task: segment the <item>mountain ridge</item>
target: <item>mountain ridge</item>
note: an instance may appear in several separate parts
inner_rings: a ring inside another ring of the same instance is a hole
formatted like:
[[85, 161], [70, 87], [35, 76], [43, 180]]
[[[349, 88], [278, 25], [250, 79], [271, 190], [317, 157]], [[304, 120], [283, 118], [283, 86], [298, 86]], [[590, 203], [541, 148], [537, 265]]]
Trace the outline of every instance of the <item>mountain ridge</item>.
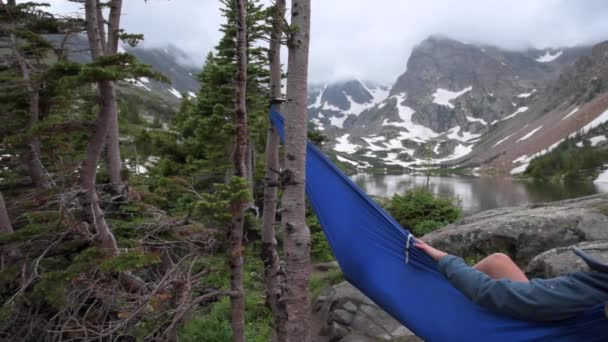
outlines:
[[415, 48], [408, 61], [406, 71], [398, 77], [382, 101], [369, 101], [360, 113], [350, 114], [338, 96], [319, 96], [320, 89], [332, 89], [331, 95], [357, 88], [353, 82], [372, 83], [368, 81], [352, 80], [313, 86], [309, 94], [309, 113], [312, 124], [330, 137], [328, 147], [357, 168], [364, 169], [374, 166], [414, 168], [431, 163], [441, 167], [482, 165], [495, 156], [488, 156], [482, 149], [488, 149], [486, 140], [497, 142], [522, 130], [524, 134], [534, 135], [525, 124], [519, 124], [521, 118], [529, 115], [531, 119], [550, 112], [555, 96], [546, 96], [567, 70], [592, 54], [592, 48], [586, 46], [558, 49], [529, 49], [522, 51], [507, 51], [493, 46], [468, 44], [447, 38], [430, 37]]

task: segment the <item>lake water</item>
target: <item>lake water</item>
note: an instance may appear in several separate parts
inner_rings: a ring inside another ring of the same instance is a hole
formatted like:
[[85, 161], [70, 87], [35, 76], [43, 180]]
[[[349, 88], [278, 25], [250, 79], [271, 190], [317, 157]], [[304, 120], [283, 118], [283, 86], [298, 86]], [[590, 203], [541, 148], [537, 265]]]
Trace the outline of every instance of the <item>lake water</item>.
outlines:
[[[608, 192], [608, 183], [595, 183], [555, 184], [516, 180], [512, 178], [498, 177], [433, 176], [429, 178], [428, 185], [433, 192], [443, 197], [456, 197], [460, 199], [464, 214], [468, 215], [489, 209], [560, 200]], [[424, 175], [411, 175], [357, 174], [351, 177], [364, 191], [373, 196], [389, 197], [396, 193], [403, 193], [409, 189], [426, 186], [428, 178]]]

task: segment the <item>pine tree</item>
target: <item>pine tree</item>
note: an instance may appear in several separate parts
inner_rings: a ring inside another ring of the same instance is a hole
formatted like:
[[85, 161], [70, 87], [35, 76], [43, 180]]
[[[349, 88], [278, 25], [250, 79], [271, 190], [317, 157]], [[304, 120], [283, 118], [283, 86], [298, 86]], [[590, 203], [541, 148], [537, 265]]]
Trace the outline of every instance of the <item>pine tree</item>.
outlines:
[[[232, 153], [233, 160], [234, 176], [242, 179], [246, 177], [246, 156], [248, 129], [246, 101], [247, 71], [247, 58], [246, 43], [247, 35], [246, 12], [246, 0], [236, 0], [236, 10], [237, 14], [236, 27], [237, 31], [236, 42], [235, 97], [234, 103], [235, 119], [234, 149]], [[243, 257], [242, 252], [244, 220], [246, 204], [242, 199], [231, 203], [232, 215], [230, 238], [229, 260], [231, 271], [231, 289], [233, 293], [231, 297], [232, 313], [231, 320], [233, 332], [233, 342], [243, 342], [245, 334], [245, 292], [243, 286]]]
[[[23, 97], [27, 98], [27, 106], [21, 106], [18, 102], [12, 111], [26, 111], [29, 118], [25, 130], [31, 130], [38, 124], [41, 114], [40, 92], [42, 85], [33, 71], [42, 65], [42, 61], [51, 49], [51, 45], [36, 32], [32, 31], [32, 25], [44, 33], [52, 33], [56, 27], [43, 25], [50, 20], [45, 13], [39, 10], [40, 4], [28, 3], [17, 5], [14, 0], [10, 0], [6, 5], [1, 2], [2, 10], [0, 17], [6, 25], [2, 27], [3, 34], [8, 35], [8, 41], [14, 61], [17, 67], [20, 80], [16, 83], [22, 92]], [[30, 177], [35, 186], [40, 189], [50, 189], [52, 182], [42, 163], [39, 138], [35, 135], [26, 132], [21, 139], [24, 161]]]
[[[197, 167], [185, 168], [186, 172], [197, 172], [211, 176], [210, 183], [227, 181], [231, 172], [232, 137], [235, 129], [233, 124], [234, 110], [234, 80], [236, 61], [235, 43], [236, 39], [236, 13], [234, 0], [222, 0], [222, 13], [226, 20], [220, 30], [224, 34], [214, 51], [208, 55], [199, 78], [201, 86], [195, 104], [177, 115], [174, 121], [175, 129], [181, 133], [184, 147], [190, 163]], [[247, 17], [247, 94], [246, 101], [250, 131], [249, 139], [253, 139], [253, 144], [258, 150], [259, 154], [263, 153], [264, 134], [266, 125], [267, 93], [269, 75], [267, 64], [266, 48], [259, 46], [259, 42], [265, 37], [267, 31], [266, 22], [267, 11], [256, 1], [247, 1], [246, 7]]]

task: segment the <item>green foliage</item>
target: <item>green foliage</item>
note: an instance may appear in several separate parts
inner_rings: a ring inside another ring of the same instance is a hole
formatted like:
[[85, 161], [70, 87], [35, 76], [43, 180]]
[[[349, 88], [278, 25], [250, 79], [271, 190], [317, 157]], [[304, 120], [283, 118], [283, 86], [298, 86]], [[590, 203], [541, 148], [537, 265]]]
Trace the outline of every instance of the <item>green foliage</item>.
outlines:
[[[273, 322], [271, 312], [265, 303], [263, 278], [264, 266], [259, 256], [260, 245], [256, 243], [246, 250], [244, 257], [247, 261], [244, 266], [244, 286], [246, 294], [245, 330], [246, 336], [246, 341], [254, 341], [265, 342], [271, 340]], [[228, 298], [222, 298], [207, 309], [203, 309], [196, 313], [194, 318], [183, 326], [180, 336], [184, 341], [201, 341], [218, 342], [231, 341], [232, 333], [230, 322], [230, 303]], [[205, 279], [208, 285], [218, 288], [228, 288], [230, 283], [230, 276], [225, 257], [218, 255], [200, 260], [198, 267], [212, 270]]]
[[457, 199], [453, 198], [442, 198], [423, 188], [418, 188], [407, 191], [404, 195], [395, 194], [392, 198], [387, 209], [392, 216], [405, 228], [410, 229], [413, 234], [417, 236], [421, 236], [427, 233], [457, 220], [460, 216], [461, 210]]
[[120, 254], [109, 259], [104, 260], [100, 265], [100, 269], [105, 272], [121, 272], [139, 269], [152, 265], [160, 263], [160, 256], [138, 251], [132, 251], [128, 250]]
[[98, 260], [104, 257], [104, 253], [95, 247], [91, 247], [83, 251], [74, 258], [71, 262], [67, 263], [65, 268], [59, 268], [43, 273], [40, 280], [35, 284], [33, 294], [34, 298], [43, 299], [58, 309], [65, 305], [66, 299], [66, 287], [77, 277], [83, 273], [91, 270], [96, 264]]
[[221, 226], [227, 226], [232, 215], [231, 210], [231, 205], [249, 201], [251, 196], [250, 189], [245, 179], [234, 176], [228, 184], [216, 184], [216, 188], [214, 192], [201, 194], [202, 199], [197, 203], [195, 212], [202, 217], [207, 219], [210, 223], [217, 224]]
[[[231, 314], [230, 302], [228, 298], [222, 298], [219, 302], [215, 303], [209, 312], [194, 319], [185, 325], [181, 334], [181, 338], [185, 341], [190, 341], [223, 342], [232, 340], [232, 331], [230, 322]], [[246, 341], [261, 342], [271, 341], [273, 321], [269, 311], [265, 306], [259, 295], [254, 295], [250, 294], [246, 297], [245, 334]]]
[[320, 262], [324, 262], [331, 261], [335, 259], [330, 247], [329, 243], [323, 232], [317, 217], [308, 206], [307, 211], [306, 224], [309, 228], [311, 232], [311, 255], [314, 260]]
[[[530, 176], [536, 179], [558, 181], [574, 181], [592, 177], [599, 168], [608, 163], [608, 150], [593, 147], [588, 140], [584, 140], [580, 135], [575, 137], [568, 138], [549, 153], [533, 159], [526, 170], [525, 175]], [[603, 125], [598, 128], [588, 134], [600, 133], [604, 133], [606, 127]], [[582, 141], [582, 146], [579, 145]]]
[[[181, 134], [179, 144], [184, 158], [177, 160], [169, 155], [165, 157], [176, 163], [194, 164], [199, 171], [209, 174], [211, 183], [221, 182], [231, 167], [230, 157], [234, 132], [234, 79], [236, 71], [236, 54], [234, 41], [236, 36], [236, 14], [234, 1], [223, 1], [222, 12], [226, 20], [221, 29], [223, 36], [213, 53], [209, 53], [199, 77], [201, 88], [195, 100], [184, 99], [179, 112], [173, 119], [173, 129]], [[265, 23], [267, 13], [257, 1], [247, 2], [248, 45], [247, 96], [246, 101], [250, 138], [258, 155], [263, 154], [267, 123], [266, 115], [268, 107], [267, 97], [269, 76], [267, 54], [267, 49], [258, 44], [263, 38], [267, 29]], [[188, 172], [191, 167], [177, 168]]]
[[325, 135], [314, 126], [309, 124], [307, 132], [308, 136], [308, 140], [310, 141], [317, 146], [320, 147], [325, 143], [328, 141], [328, 137]]
[[316, 298], [324, 289], [337, 284], [345, 280], [344, 276], [341, 270], [337, 269], [323, 273], [319, 273], [315, 274], [311, 277], [310, 284], [310, 289], [312, 296], [312, 298]]

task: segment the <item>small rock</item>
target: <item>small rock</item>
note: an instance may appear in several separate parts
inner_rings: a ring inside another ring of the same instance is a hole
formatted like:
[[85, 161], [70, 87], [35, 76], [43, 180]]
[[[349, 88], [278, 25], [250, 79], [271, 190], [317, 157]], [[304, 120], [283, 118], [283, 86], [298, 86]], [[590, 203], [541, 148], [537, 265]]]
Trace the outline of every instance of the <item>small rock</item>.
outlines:
[[330, 336], [332, 341], [337, 340], [346, 336], [349, 334], [349, 330], [345, 327], [334, 321], [334, 322], [330, 324], [328, 331], [328, 335]]
[[364, 333], [371, 337], [378, 338], [384, 340], [390, 340], [390, 335], [381, 326], [377, 325], [374, 321], [370, 320], [367, 315], [358, 315], [354, 317], [354, 318], [351, 324], [351, 328], [356, 331]]
[[331, 312], [330, 316], [330, 320], [336, 321], [337, 322], [341, 324], [348, 325], [352, 322], [353, 318], [353, 314], [347, 311], [338, 309]]
[[[577, 271], [588, 271], [589, 268], [582, 258], [576, 255], [571, 247], [561, 247], [549, 250], [534, 257], [525, 270], [529, 277], [551, 278]], [[608, 241], [597, 241], [593, 242], [585, 242], [574, 245], [601, 261], [608, 262]]]
[[366, 336], [355, 333], [351, 333], [340, 341], [341, 342], [375, 342], [374, 340]]
[[358, 309], [356, 305], [349, 301], [343, 305], [343, 307], [344, 309], [352, 313], [355, 313], [357, 310]]

